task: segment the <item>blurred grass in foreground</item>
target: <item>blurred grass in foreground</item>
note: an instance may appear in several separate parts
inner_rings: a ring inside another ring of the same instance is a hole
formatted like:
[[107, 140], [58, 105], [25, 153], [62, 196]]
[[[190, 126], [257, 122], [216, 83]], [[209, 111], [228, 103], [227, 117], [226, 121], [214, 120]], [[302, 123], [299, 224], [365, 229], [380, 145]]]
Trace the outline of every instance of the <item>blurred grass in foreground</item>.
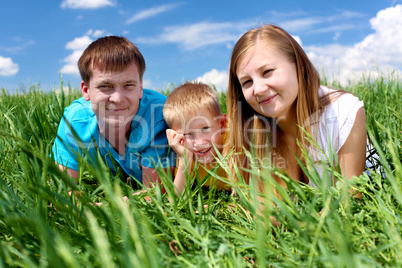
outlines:
[[[234, 184], [239, 196], [235, 198], [228, 194], [214, 191], [206, 192], [196, 180], [193, 187], [188, 187], [181, 198], [175, 197], [170, 175], [158, 170], [167, 188], [167, 194], [161, 194], [160, 188], [150, 190], [151, 202], [146, 202], [143, 195], [132, 196], [133, 190], [111, 176], [103, 164], [95, 170], [83, 163], [78, 186], [58, 169], [49, 155], [64, 108], [81, 95], [78, 90], [71, 90], [68, 94], [52, 92], [44, 94], [40, 88], [33, 87], [27, 92], [10, 95], [3, 90], [0, 99], [0, 267], [177, 267], [245, 267], [264, 266], [297, 267], [394, 267], [402, 265], [402, 183], [402, 146], [402, 99], [401, 78], [390, 75], [389, 77], [367, 78], [355, 82], [345, 89], [359, 96], [365, 104], [369, 136], [377, 151], [385, 171], [386, 179], [374, 171], [371, 178], [364, 174], [349, 183], [331, 167], [328, 171], [340, 181], [332, 186], [325, 177], [321, 178], [311, 168], [305, 167], [309, 178], [320, 182], [317, 189], [298, 184], [287, 178], [288, 191], [278, 188], [280, 199], [273, 195], [275, 184], [267, 170], [261, 171], [254, 167], [249, 170], [253, 178], [263, 176], [267, 191], [264, 212], [260, 214], [256, 194], [253, 190], [254, 179], [250, 180], [251, 187], [241, 182]], [[350, 198], [349, 187], [363, 193], [361, 200]], [[278, 227], [270, 226], [269, 216], [275, 216], [282, 224]], [[123, 195], [129, 196], [128, 204], [122, 200]], [[90, 205], [96, 202], [103, 202], [101, 206]], [[221, 157], [222, 166], [226, 165], [225, 158]], [[221, 94], [221, 102], [226, 97]]]

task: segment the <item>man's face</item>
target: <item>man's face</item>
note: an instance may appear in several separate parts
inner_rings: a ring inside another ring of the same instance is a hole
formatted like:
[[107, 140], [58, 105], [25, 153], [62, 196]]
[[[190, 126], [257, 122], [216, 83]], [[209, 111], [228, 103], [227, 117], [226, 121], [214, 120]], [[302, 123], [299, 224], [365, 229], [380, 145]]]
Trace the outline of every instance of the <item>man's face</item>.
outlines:
[[100, 128], [118, 128], [125, 127], [130, 124], [132, 119], [136, 114], [138, 110], [140, 100], [143, 95], [143, 88], [142, 81], [140, 78], [137, 65], [133, 62], [128, 68], [121, 72], [111, 72], [101, 71], [98, 69], [94, 69], [88, 86], [83, 80], [81, 84], [81, 88], [84, 99], [91, 102], [92, 108], [97, 118]]

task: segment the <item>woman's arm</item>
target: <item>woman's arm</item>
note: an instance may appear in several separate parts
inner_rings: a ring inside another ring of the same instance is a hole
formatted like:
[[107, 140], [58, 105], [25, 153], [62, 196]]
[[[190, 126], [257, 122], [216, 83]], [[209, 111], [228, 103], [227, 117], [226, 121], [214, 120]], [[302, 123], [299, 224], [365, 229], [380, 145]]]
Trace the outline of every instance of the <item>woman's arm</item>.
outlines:
[[342, 174], [346, 179], [350, 179], [354, 176], [359, 176], [363, 173], [365, 168], [366, 150], [366, 143], [367, 139], [366, 134], [367, 133], [366, 126], [366, 116], [363, 107], [358, 110], [354, 124], [348, 137], [346, 141], [339, 151], [338, 154], [338, 159]]

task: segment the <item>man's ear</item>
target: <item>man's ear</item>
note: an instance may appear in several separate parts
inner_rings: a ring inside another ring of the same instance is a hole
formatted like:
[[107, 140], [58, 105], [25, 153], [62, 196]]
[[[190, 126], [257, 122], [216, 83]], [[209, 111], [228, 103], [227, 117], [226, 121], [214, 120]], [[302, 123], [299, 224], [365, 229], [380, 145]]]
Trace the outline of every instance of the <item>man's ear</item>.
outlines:
[[143, 96], [143, 81], [141, 78], [140, 92], [140, 100]]
[[81, 81], [81, 89], [82, 95], [86, 101], [89, 101], [90, 100], [89, 91], [89, 85], [88, 85], [83, 81]]

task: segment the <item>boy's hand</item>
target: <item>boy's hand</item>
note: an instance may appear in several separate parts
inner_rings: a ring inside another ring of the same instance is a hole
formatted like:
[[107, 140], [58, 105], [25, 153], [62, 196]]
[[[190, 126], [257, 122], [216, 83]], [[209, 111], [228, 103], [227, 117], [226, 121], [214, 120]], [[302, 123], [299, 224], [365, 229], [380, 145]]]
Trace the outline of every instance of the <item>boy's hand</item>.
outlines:
[[[177, 155], [178, 159], [177, 172], [174, 179], [174, 185], [176, 189], [176, 193], [180, 196], [185, 188], [186, 184], [186, 170], [190, 172], [192, 171], [187, 168], [190, 167], [191, 169], [193, 157], [193, 153], [184, 146], [185, 139], [184, 135], [172, 129], [166, 129], [166, 133], [169, 145], [173, 149]], [[183, 158], [186, 157], [186, 159]]]
[[184, 155], [184, 151], [185, 149], [183, 145], [184, 139], [185, 139], [183, 134], [181, 134], [176, 131], [171, 129], [167, 129], [166, 132], [167, 137], [168, 141], [170, 147], [174, 150], [178, 157], [183, 157]]
[[184, 135], [176, 131], [171, 129], [167, 129], [166, 132], [167, 137], [169, 145], [175, 152], [177, 154], [178, 158], [184, 161], [184, 157], [186, 154], [187, 162], [187, 163], [191, 163], [193, 158], [193, 153], [184, 146], [184, 143], [185, 139]]

